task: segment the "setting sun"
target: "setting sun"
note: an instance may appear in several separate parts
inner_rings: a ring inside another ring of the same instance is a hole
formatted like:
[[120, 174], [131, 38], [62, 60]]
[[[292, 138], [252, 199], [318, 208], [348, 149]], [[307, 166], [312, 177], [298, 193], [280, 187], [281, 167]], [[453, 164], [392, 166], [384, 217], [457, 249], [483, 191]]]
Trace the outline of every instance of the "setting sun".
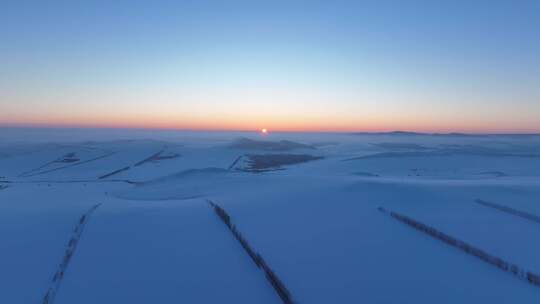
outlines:
[[264, 129], [261, 129], [261, 133], [266, 134], [268, 133], [268, 130], [266, 128], [262, 128]]

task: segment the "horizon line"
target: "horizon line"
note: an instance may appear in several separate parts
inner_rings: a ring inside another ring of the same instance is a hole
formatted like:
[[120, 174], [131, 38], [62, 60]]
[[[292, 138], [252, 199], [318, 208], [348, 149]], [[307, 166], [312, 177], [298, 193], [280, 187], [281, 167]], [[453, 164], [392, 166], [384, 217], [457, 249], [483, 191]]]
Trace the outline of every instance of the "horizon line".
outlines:
[[[363, 134], [370, 135], [384, 134], [405, 135], [461, 135], [469, 136], [480, 135], [540, 135], [540, 130], [536, 131], [504, 131], [482, 132], [455, 130], [442, 131], [428, 130], [423, 131], [404, 129], [356, 130], [323, 130], [307, 129], [303, 130], [281, 129], [274, 130], [268, 129], [269, 133], [320, 133], [343, 134], [354, 134], [359, 135]], [[36, 123], [0, 123], [0, 128], [27, 129], [75, 129], [88, 130], [92, 129], [115, 130], [135, 130], [158, 131], [176, 131], [199, 132], [254, 132], [259, 133], [262, 129], [254, 129], [198, 128], [181, 128], [159, 127], [125, 126], [112, 126], [90, 125], [60, 125]]]

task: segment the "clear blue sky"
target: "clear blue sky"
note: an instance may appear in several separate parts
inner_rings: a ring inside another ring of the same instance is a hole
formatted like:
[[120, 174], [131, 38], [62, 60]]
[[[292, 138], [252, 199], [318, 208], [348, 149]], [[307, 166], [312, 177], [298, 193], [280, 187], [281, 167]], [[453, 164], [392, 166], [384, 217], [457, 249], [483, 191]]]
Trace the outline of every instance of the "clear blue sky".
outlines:
[[2, 1], [0, 13], [0, 124], [91, 126], [114, 126], [222, 129], [349, 130], [389, 130], [400, 129], [424, 131], [540, 132], [540, 1], [197, 1]]

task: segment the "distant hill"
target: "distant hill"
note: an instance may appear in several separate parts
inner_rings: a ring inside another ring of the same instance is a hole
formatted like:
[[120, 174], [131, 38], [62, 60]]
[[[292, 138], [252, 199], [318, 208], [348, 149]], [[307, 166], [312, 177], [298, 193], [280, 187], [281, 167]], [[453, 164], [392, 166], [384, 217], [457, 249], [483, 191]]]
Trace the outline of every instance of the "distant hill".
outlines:
[[346, 134], [353, 135], [377, 135], [400, 136], [436, 136], [459, 137], [475, 137], [486, 136], [509, 137], [531, 137], [540, 136], [540, 133], [501, 133], [460, 133], [456, 132], [444, 133], [428, 133], [405, 131], [391, 131], [387, 132], [352, 132]]

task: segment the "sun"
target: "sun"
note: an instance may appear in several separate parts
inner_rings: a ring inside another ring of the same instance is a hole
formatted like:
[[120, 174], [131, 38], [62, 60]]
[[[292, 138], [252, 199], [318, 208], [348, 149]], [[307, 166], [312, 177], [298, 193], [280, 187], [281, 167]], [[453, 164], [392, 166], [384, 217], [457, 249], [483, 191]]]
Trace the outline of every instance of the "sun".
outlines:
[[267, 134], [268, 132], [269, 131], [265, 128], [261, 129], [261, 131], [262, 134]]

